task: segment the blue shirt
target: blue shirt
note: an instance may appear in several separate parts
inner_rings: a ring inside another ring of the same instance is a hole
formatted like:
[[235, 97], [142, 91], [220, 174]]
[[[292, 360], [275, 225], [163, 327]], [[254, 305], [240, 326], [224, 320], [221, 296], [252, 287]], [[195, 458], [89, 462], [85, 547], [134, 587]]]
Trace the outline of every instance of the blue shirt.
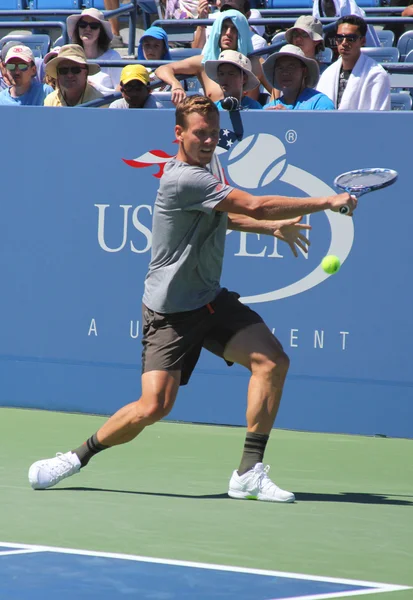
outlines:
[[265, 106], [265, 109], [281, 104], [287, 109], [296, 110], [334, 110], [335, 107], [332, 101], [324, 94], [312, 88], [305, 88], [298, 97], [296, 103], [293, 105], [284, 104], [282, 96], [281, 98], [271, 102]]
[[10, 95], [10, 89], [6, 89], [0, 92], [0, 106], [18, 106], [20, 105], [43, 106], [44, 100], [48, 95], [54, 91], [52, 87], [46, 84], [41, 84], [35, 79], [33, 79], [30, 89], [24, 94], [15, 98]]
[[[241, 103], [242, 108], [245, 109], [250, 110], [263, 109], [262, 105], [257, 101], [247, 96], [243, 96]], [[226, 109], [223, 109], [221, 104], [221, 100], [215, 102], [216, 106], [217, 106], [218, 110], [222, 111]]]

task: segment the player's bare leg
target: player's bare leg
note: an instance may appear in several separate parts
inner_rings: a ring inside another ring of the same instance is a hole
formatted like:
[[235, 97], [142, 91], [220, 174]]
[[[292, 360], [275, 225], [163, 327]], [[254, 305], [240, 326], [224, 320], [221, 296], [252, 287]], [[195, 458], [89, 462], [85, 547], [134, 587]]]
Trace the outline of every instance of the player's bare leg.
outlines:
[[158, 421], [168, 414], [173, 407], [179, 387], [180, 377], [180, 371], [152, 371], [142, 375], [142, 397], [137, 401], [129, 404], [119, 410], [103, 425], [101, 429], [78, 448], [64, 454], [58, 453], [54, 458], [37, 461], [29, 468], [29, 481], [34, 489], [45, 489], [53, 486], [63, 479], [77, 473], [96, 454], [110, 447], [128, 442], [135, 438], [145, 427]]
[[140, 399], [121, 408], [100, 428], [96, 435], [99, 443], [107, 447], [121, 444], [131, 441], [146, 427], [162, 419], [170, 412], [173, 407], [179, 387], [180, 377], [180, 371], [151, 371], [142, 375], [142, 395]]
[[289, 358], [284, 352], [281, 345], [264, 324], [255, 324], [239, 332], [230, 340], [225, 349], [225, 359], [243, 365], [251, 371], [251, 376], [249, 384], [246, 416], [247, 420], [247, 434], [242, 458], [238, 471], [234, 471], [230, 483], [229, 496], [237, 498], [247, 498], [271, 501], [286, 502], [294, 502], [294, 495], [279, 488], [268, 478], [268, 468], [264, 466], [262, 462], [266, 445], [277, 414], [281, 399], [283, 388], [289, 365]]

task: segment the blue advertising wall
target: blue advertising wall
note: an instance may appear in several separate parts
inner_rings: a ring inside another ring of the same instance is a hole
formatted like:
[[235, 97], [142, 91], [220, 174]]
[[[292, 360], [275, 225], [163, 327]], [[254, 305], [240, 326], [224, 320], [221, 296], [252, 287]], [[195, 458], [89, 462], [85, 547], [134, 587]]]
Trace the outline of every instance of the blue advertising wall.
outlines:
[[[282, 428], [413, 437], [412, 306], [411, 180], [412, 172], [409, 138], [413, 118], [407, 113], [306, 113], [276, 112], [243, 114], [244, 139], [233, 142], [230, 115], [222, 114], [222, 140], [228, 140], [220, 156], [229, 182], [254, 193], [304, 196], [331, 194], [334, 176], [350, 169], [374, 166], [394, 168], [400, 173], [395, 186], [363, 197], [353, 219], [328, 211], [309, 217], [311, 250], [295, 259], [287, 246], [269, 237], [233, 232], [228, 233], [222, 284], [241, 293], [243, 299], [261, 314], [283, 344], [292, 361], [277, 425]], [[140, 396], [141, 300], [151, 245], [151, 215], [163, 162], [174, 154], [174, 111], [117, 111], [102, 109], [2, 108], [0, 256], [1, 282], [0, 307], [0, 405], [108, 414]], [[181, 390], [170, 420], [244, 425], [248, 372], [237, 366], [228, 369], [224, 362], [204, 351], [190, 384]], [[328, 277], [319, 266], [326, 254], [337, 254], [344, 263], [339, 273]]]

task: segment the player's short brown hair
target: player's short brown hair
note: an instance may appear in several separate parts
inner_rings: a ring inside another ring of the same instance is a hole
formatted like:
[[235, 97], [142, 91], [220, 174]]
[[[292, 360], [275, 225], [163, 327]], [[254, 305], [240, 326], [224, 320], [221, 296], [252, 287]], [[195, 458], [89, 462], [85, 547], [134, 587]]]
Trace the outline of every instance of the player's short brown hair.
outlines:
[[210, 98], [200, 95], [193, 95], [186, 98], [176, 106], [176, 124], [184, 128], [187, 126], [186, 119], [187, 115], [194, 113], [198, 113], [204, 115], [204, 116], [215, 115], [219, 116], [218, 108]]

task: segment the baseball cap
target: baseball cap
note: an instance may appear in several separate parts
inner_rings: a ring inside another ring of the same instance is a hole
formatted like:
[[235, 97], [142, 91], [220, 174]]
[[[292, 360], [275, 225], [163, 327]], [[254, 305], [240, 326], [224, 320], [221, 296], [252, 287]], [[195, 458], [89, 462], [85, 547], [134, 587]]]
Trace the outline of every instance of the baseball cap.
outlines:
[[148, 72], [144, 66], [140, 65], [126, 65], [122, 70], [120, 79], [121, 83], [125, 85], [131, 81], [136, 80], [140, 81], [146, 85], [148, 85], [150, 80]]
[[34, 56], [32, 51], [29, 47], [22, 45], [16, 45], [8, 50], [4, 62], [6, 63], [13, 58], [18, 58], [27, 63], [35, 62]]

